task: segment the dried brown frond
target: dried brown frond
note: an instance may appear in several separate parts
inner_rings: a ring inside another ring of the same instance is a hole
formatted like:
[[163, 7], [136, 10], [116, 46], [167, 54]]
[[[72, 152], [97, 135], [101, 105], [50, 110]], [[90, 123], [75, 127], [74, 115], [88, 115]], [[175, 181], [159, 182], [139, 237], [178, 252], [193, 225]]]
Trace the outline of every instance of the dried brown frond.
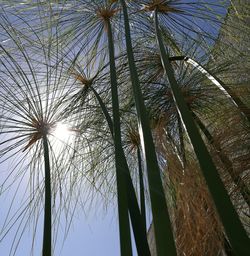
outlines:
[[194, 171], [194, 168], [190, 169], [186, 168], [186, 172], [175, 179], [176, 199], [176, 210], [175, 214], [176, 236], [179, 254], [180, 255], [190, 256], [209, 255], [217, 255], [224, 248], [224, 238], [222, 225], [220, 223], [217, 215], [210, 195], [205, 184], [204, 180], [200, 177], [199, 170]]
[[180, 256], [196, 256], [205, 255], [212, 256], [216, 255], [224, 249], [224, 239], [223, 228], [219, 220], [210, 195], [198, 164], [190, 148], [190, 152], [186, 152], [187, 160], [184, 168], [181, 161], [181, 157], [175, 149], [175, 145], [168, 138], [166, 134], [164, 134], [164, 120], [160, 120], [156, 127], [157, 131], [154, 131], [157, 151], [168, 160], [165, 165], [165, 172], [166, 192], [172, 203], [169, 208], [172, 218], [178, 254]]
[[224, 248], [224, 241], [223, 228], [216, 213], [212, 200], [204, 180], [201, 175], [199, 167], [196, 161], [189, 156], [187, 164], [184, 170], [176, 153], [171, 152], [169, 145], [166, 152], [169, 165], [168, 169], [170, 184], [174, 188], [175, 208], [171, 210], [173, 211], [175, 231], [177, 245], [178, 255], [182, 256], [195, 256], [206, 255], [210, 256], [217, 255]]

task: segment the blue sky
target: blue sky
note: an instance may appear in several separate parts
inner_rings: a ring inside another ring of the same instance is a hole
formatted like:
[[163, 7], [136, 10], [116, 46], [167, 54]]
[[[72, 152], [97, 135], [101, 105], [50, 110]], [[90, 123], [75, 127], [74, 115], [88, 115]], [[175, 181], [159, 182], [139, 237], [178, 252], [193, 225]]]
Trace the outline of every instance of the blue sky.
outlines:
[[[70, 256], [71, 254], [75, 256], [89, 255], [94, 256], [104, 255], [115, 256], [119, 255], [119, 235], [117, 221], [116, 206], [110, 206], [109, 210], [104, 210], [100, 204], [100, 209], [96, 211], [95, 207], [89, 209], [89, 211], [84, 213], [80, 211], [75, 216], [68, 236], [63, 246], [62, 245], [62, 241], [64, 233], [63, 231], [59, 231], [58, 242], [56, 246], [56, 256]], [[32, 236], [32, 227], [26, 229], [15, 255], [18, 256], [30, 255]], [[9, 255], [13, 239], [15, 235], [15, 230], [12, 230], [0, 243], [0, 255], [5, 256]], [[41, 242], [43, 228], [42, 225], [42, 221], [41, 219], [39, 224], [36, 239], [36, 245], [34, 249], [34, 256], [40, 255], [42, 240]], [[1, 207], [0, 211], [1, 225], [7, 211], [8, 210], [4, 207], [7, 203], [3, 197], [0, 201], [2, 207]], [[61, 224], [63, 227], [63, 222]]]

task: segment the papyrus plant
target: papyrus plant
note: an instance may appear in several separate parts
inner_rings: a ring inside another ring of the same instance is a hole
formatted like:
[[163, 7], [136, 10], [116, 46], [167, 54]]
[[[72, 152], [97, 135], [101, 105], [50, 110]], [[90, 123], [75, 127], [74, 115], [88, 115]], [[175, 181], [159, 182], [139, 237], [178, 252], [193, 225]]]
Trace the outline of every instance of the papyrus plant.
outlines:
[[[0, 61], [1, 66], [0, 75], [1, 86], [0, 91], [1, 112], [0, 117], [1, 143], [0, 157], [2, 166], [8, 161], [13, 161], [8, 170], [9, 174], [1, 180], [2, 194], [7, 192], [14, 184], [17, 188], [13, 200], [18, 197], [18, 193], [24, 194], [22, 202], [16, 213], [11, 203], [8, 213], [1, 229], [1, 240], [10, 231], [14, 224], [20, 223], [12, 245], [11, 253], [14, 255], [23, 233], [28, 226], [28, 222], [33, 220], [36, 229], [41, 209], [44, 209], [43, 233], [42, 254], [48, 256], [53, 254], [52, 242], [56, 240], [57, 229], [52, 227], [58, 224], [62, 210], [67, 208], [67, 202], [70, 197], [69, 193], [72, 180], [72, 174], [76, 168], [70, 168], [71, 156], [74, 152], [70, 137], [63, 140], [57, 132], [57, 127], [63, 124], [69, 126], [68, 131], [72, 133], [69, 137], [77, 134], [76, 123], [76, 116], [72, 115], [69, 117], [65, 115], [65, 99], [68, 94], [67, 80], [62, 74], [63, 66], [49, 59], [50, 52], [42, 46], [39, 53], [25, 46], [25, 41], [17, 36], [17, 31], [6, 21], [1, 25], [12, 44], [11, 47], [0, 45], [1, 56]], [[38, 39], [38, 34], [32, 35]], [[35, 231], [33, 235], [35, 241]]]

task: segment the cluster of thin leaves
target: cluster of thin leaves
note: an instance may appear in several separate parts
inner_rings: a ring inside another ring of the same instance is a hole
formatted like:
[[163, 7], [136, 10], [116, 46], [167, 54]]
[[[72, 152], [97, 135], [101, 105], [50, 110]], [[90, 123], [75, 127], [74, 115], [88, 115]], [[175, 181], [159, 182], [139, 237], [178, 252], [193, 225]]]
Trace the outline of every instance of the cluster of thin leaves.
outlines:
[[[247, 61], [246, 48], [238, 48], [232, 35], [235, 30], [245, 39], [247, 33], [239, 23], [249, 29], [235, 8], [234, 1], [163, 1], [159, 0], [141, 1], [127, 1], [135, 67], [131, 68], [132, 56], [129, 52], [124, 1], [49, 1], [0, 3], [0, 108], [0, 162], [8, 170], [2, 173], [1, 197], [11, 190], [12, 199], [0, 232], [2, 240], [13, 228], [16, 232], [9, 255], [15, 255], [22, 236], [31, 221], [33, 228], [32, 247], [35, 247], [37, 233], [46, 195], [45, 175], [46, 163], [44, 136], [48, 141], [50, 164], [53, 239], [55, 252], [60, 220], [65, 219], [65, 236], [73, 220], [74, 212], [88, 200], [99, 193], [108, 202], [118, 194], [118, 204], [119, 218], [123, 208], [129, 213], [136, 241], [141, 238], [132, 222], [136, 215], [129, 204], [134, 191], [138, 194], [142, 219], [146, 227], [145, 198], [148, 198], [148, 216], [152, 210], [154, 228], [149, 229], [149, 237], [155, 232], [154, 242], [149, 247], [156, 247], [158, 255], [164, 255], [166, 248], [170, 246], [170, 255], [213, 255], [240, 250], [224, 223], [211, 186], [201, 173], [199, 164], [201, 157], [194, 153], [195, 146], [177, 97], [173, 92], [174, 77], [187, 108], [214, 163], [245, 229], [249, 232], [249, 140], [249, 80], [242, 75], [246, 70], [246, 64], [239, 65], [242, 55]], [[165, 220], [169, 214], [169, 221], [162, 224], [163, 229], [171, 224], [174, 239], [168, 238], [165, 248], [157, 208], [163, 204]], [[58, 124], [67, 124], [68, 138], [58, 138], [56, 132]], [[121, 255], [129, 256], [129, 243], [121, 236]], [[119, 220], [121, 234], [129, 221], [128, 215]], [[17, 210], [13, 205], [20, 190], [24, 195]], [[163, 58], [165, 49], [173, 71], [166, 67]], [[224, 58], [224, 49], [231, 49], [234, 59]], [[148, 252], [144, 247], [141, 252], [137, 241], [138, 256]], [[235, 22], [230, 21], [234, 11], [238, 15]], [[162, 184], [165, 192], [164, 200], [161, 196]], [[158, 170], [160, 179], [152, 178]], [[129, 230], [125, 238], [130, 241]], [[165, 48], [160, 47], [161, 38]], [[162, 202], [168, 201], [166, 209]], [[234, 74], [243, 78], [237, 80]], [[128, 189], [128, 195], [121, 194]], [[123, 177], [127, 185], [118, 177]], [[115, 54], [112, 60], [112, 50]], [[154, 249], [150, 248], [153, 256]]]

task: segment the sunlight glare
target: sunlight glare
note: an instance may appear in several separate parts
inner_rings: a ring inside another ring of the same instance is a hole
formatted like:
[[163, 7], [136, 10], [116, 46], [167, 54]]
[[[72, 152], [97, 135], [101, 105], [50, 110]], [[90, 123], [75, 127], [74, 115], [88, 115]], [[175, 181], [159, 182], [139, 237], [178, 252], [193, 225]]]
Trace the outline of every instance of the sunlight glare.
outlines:
[[69, 124], [61, 123], [63, 122], [58, 122], [55, 126], [52, 132], [53, 138], [55, 138], [51, 140], [53, 147], [54, 153], [59, 155], [65, 150], [69, 151], [72, 149], [72, 145], [74, 140], [74, 135], [75, 133], [71, 128]]
[[59, 121], [55, 127], [55, 128], [52, 134], [60, 141], [65, 143], [66, 142], [69, 140], [71, 133], [69, 128], [67, 124], [61, 123]]

